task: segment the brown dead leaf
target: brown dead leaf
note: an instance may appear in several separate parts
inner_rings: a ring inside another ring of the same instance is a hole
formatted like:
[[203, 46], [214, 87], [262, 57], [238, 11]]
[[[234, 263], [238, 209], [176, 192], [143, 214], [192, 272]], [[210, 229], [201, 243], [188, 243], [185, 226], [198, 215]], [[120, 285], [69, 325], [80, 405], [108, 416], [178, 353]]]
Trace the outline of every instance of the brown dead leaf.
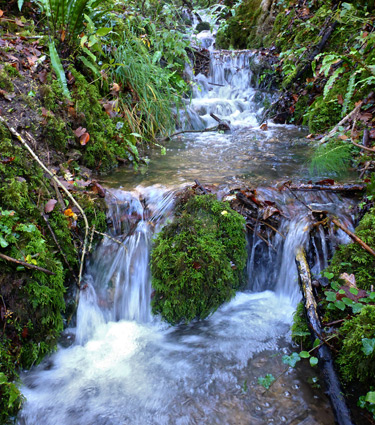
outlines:
[[366, 113], [361, 113], [359, 116], [359, 120], [360, 120], [366, 123], [370, 121], [373, 117], [372, 113], [368, 112], [364, 112]]
[[371, 129], [373, 130], [370, 130], [369, 134], [371, 139], [372, 137], [374, 140], [375, 136], [375, 129]]
[[73, 74], [72, 75], [71, 71], [68, 71], [67, 77], [68, 77], [67, 83], [71, 85], [72, 84], [75, 82], [75, 78]]
[[85, 132], [86, 134], [86, 128], [84, 128], [80, 126], [81, 127], [79, 127], [75, 130], [73, 130], [74, 133], [77, 138], [80, 138]]
[[120, 85], [114, 82], [112, 85], [110, 93], [114, 96], [116, 96], [117, 97], [121, 89]]
[[24, 25], [22, 21], [20, 19], [16, 18], [15, 19], [16, 26], [17, 25], [21, 27], [24, 27]]
[[340, 94], [338, 94], [337, 99], [338, 99], [338, 103], [341, 105], [343, 105], [344, 101], [343, 96]]
[[348, 138], [348, 136], [344, 135], [340, 135], [338, 138], [342, 140], [347, 140]]
[[268, 126], [267, 123], [263, 123], [260, 127], [261, 130], [266, 131], [268, 130]]
[[2, 17], [4, 13], [0, 8], [0, 17]]
[[50, 199], [46, 204], [44, 208], [45, 213], [49, 213], [53, 211], [57, 202], [58, 201], [54, 199]]
[[9, 93], [4, 90], [0, 89], [0, 98], [1, 96], [4, 97], [6, 100], [10, 101], [16, 96]]
[[267, 206], [264, 211], [263, 214], [263, 220], [266, 220], [273, 215], [277, 213], [280, 213], [280, 211], [276, 208], [272, 206]]
[[41, 83], [46, 84], [47, 80], [47, 70], [42, 70], [42, 71], [38, 73], [38, 77]]
[[86, 145], [89, 140], [90, 140], [90, 136], [89, 133], [85, 132], [87, 133], [82, 134], [80, 138], [80, 143], [82, 146]]
[[345, 272], [340, 275], [339, 278], [345, 281], [345, 285], [346, 285], [352, 288], [357, 288], [356, 283], [355, 275], [353, 274], [349, 274]]
[[92, 183], [92, 191], [100, 196], [100, 197], [104, 198], [105, 196], [106, 191], [105, 190], [100, 184], [94, 181]]
[[292, 97], [295, 102], [297, 102], [299, 98], [300, 97], [296, 94], [292, 94]]
[[8, 158], [4, 158], [0, 160], [1, 163], [4, 164], [8, 164], [14, 161], [15, 157], [6, 157]]

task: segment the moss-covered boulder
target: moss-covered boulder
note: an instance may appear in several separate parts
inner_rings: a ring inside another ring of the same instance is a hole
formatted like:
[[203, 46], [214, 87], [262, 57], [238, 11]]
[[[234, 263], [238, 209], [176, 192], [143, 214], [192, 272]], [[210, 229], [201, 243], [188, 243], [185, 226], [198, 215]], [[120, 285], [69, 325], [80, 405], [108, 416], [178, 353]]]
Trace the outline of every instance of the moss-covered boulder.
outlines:
[[152, 304], [154, 314], [160, 313], [165, 320], [173, 324], [181, 322], [188, 322], [195, 318], [204, 318], [214, 311], [224, 302], [232, 298], [236, 289], [240, 287], [247, 256], [244, 218], [239, 214], [231, 209], [228, 203], [217, 201], [215, 197], [210, 195], [193, 197], [177, 209], [176, 216], [174, 222], [164, 227], [155, 240], [151, 258], [152, 278], [152, 283], [155, 293]]

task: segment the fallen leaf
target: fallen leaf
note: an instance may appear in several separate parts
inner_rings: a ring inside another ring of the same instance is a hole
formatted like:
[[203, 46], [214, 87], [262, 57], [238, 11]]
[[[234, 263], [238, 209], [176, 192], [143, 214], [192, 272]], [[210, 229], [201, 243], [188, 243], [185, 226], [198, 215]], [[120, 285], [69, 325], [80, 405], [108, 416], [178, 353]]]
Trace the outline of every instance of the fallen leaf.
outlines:
[[268, 126], [267, 123], [263, 123], [260, 127], [261, 130], [266, 131], [268, 130]]
[[79, 138], [84, 134], [86, 133], [86, 128], [84, 128], [80, 126], [81, 127], [79, 127], [75, 130], [73, 131], [76, 137]]
[[121, 89], [120, 85], [114, 82], [112, 85], [110, 93], [114, 96], [118, 96], [118, 92], [119, 93]]
[[100, 184], [94, 181], [93, 183], [92, 181], [92, 191], [97, 194], [104, 199], [106, 191], [105, 190]]
[[28, 328], [26, 327], [24, 327], [21, 334], [22, 338], [26, 338], [28, 335]]
[[193, 268], [196, 270], [200, 270], [202, 267], [203, 266], [199, 263], [195, 261], [193, 263]]
[[338, 99], [338, 103], [341, 105], [343, 105], [344, 101], [344, 99], [342, 95], [340, 94], [338, 94], [337, 99]]
[[373, 130], [370, 130], [369, 134], [371, 138], [375, 138], [375, 129], [371, 129]]
[[77, 220], [78, 217], [77, 216], [72, 210], [72, 209], [69, 208], [65, 210], [64, 213], [65, 216], [74, 219], [72, 220]]
[[47, 81], [47, 70], [42, 70], [42, 71], [38, 73], [38, 77], [41, 83], [45, 84]]
[[2, 17], [4, 13], [0, 8], [0, 17]]
[[82, 146], [86, 145], [89, 140], [90, 140], [90, 136], [87, 132], [83, 134], [80, 138], [80, 143]]
[[342, 273], [339, 277], [340, 277], [340, 279], [344, 280], [346, 285], [353, 288], [357, 288], [356, 283], [355, 275], [353, 274], [349, 274], [345, 272], [346, 273]]
[[15, 157], [6, 157], [8, 158], [1, 159], [1, 163], [4, 164], [8, 164], [14, 161]]
[[366, 113], [361, 113], [359, 116], [359, 120], [360, 120], [367, 123], [369, 121], [373, 118], [373, 117], [372, 113], [368, 112], [364, 112]]
[[11, 101], [14, 97], [14, 95], [12, 95], [4, 90], [1, 90], [0, 88], [0, 96], [3, 96], [6, 100]]
[[16, 26], [17, 25], [21, 27], [24, 27], [24, 25], [22, 21], [20, 19], [16, 18], [15, 19]]
[[338, 138], [342, 140], [347, 140], [348, 138], [348, 136], [344, 135], [340, 135]]
[[68, 81], [67, 79], [68, 84], [73, 84], [75, 82], [75, 78], [73, 74], [72, 74], [70, 70], [67, 75], [68, 79]]
[[272, 206], [267, 206], [263, 213], [263, 220], [267, 220], [270, 217], [276, 213], [280, 213], [280, 211], [276, 208]]
[[46, 204], [44, 208], [45, 213], [49, 213], [53, 211], [57, 202], [58, 201], [54, 199], [50, 199]]

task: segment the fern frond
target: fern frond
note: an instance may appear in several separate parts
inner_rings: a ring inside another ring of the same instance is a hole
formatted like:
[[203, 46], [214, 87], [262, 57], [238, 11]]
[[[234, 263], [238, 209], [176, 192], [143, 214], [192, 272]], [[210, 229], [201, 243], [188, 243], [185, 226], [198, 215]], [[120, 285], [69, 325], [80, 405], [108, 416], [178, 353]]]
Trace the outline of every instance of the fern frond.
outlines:
[[348, 85], [344, 100], [342, 112], [342, 116], [345, 116], [346, 113], [350, 102], [352, 98], [354, 92], [355, 86], [355, 81], [357, 73], [358, 72], [354, 72], [350, 77], [348, 83]]
[[341, 67], [334, 71], [334, 72], [330, 77], [324, 87], [323, 96], [325, 99], [326, 97], [332, 88], [336, 80], [343, 71], [345, 71], [345, 67]]
[[338, 175], [340, 175], [348, 169], [352, 157], [351, 152], [351, 145], [340, 141], [341, 142], [333, 142], [322, 145], [317, 148], [311, 160], [310, 169], [310, 173], [313, 174], [332, 173]]

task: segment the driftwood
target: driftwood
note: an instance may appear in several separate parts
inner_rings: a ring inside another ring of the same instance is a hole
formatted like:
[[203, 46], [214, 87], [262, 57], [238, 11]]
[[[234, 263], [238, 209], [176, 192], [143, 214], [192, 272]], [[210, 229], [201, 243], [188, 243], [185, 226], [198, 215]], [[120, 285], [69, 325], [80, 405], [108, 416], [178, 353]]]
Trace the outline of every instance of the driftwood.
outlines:
[[41, 267], [19, 260], [13, 258], [8, 256], [1, 253], [0, 254], [0, 258], [4, 259], [6, 261], [14, 263], [25, 267], [30, 269], [37, 270], [49, 275], [55, 275], [55, 273], [51, 272], [51, 271]]
[[[350, 411], [347, 406], [345, 401], [340, 383], [335, 371], [331, 352], [327, 346], [325, 344], [316, 347], [317, 355], [322, 372], [326, 385], [326, 392], [331, 402], [332, 407], [336, 420], [339, 425], [353, 425], [350, 416]], [[311, 276], [304, 249], [300, 248], [295, 256], [299, 274], [299, 281], [303, 294], [308, 322], [310, 327], [312, 337], [314, 340], [318, 339], [322, 341], [323, 339], [321, 335], [322, 331], [317, 309], [317, 304], [313, 293], [311, 281]]]
[[194, 181], [196, 185], [204, 194], [208, 194], [208, 192], [201, 184], [196, 178]]
[[344, 184], [340, 185], [336, 184], [331, 185], [317, 184], [302, 184], [298, 185], [285, 185], [284, 187], [289, 189], [293, 191], [319, 191], [342, 192], [360, 192], [365, 190], [365, 186], [361, 184]]
[[363, 241], [356, 235], [348, 229], [338, 220], [334, 218], [333, 217], [332, 221], [335, 225], [349, 235], [351, 239], [357, 243], [368, 252], [372, 255], [375, 256], [375, 251]]
[[223, 131], [230, 131], [230, 127], [228, 122], [224, 120], [221, 119], [214, 114], [212, 113], [210, 113], [210, 115], [213, 119], [219, 123], [218, 128]]

